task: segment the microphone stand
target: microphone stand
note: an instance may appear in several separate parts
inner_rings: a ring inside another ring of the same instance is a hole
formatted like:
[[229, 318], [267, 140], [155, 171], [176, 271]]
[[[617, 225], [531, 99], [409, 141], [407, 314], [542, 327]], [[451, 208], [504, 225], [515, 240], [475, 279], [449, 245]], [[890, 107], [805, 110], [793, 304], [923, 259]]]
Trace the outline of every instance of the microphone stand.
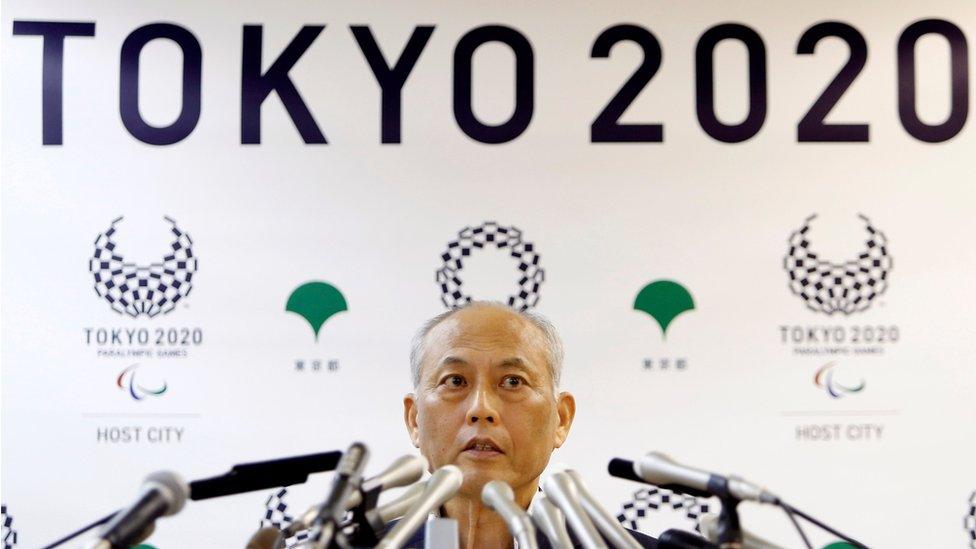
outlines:
[[735, 477], [714, 477], [709, 480], [708, 490], [720, 500], [721, 508], [718, 516], [717, 533], [717, 545], [723, 549], [738, 549], [742, 548], [743, 535], [737, 508], [740, 500], [729, 491], [729, 480]]
[[353, 534], [349, 541], [356, 547], [374, 547], [380, 540], [380, 534], [386, 525], [380, 524], [378, 515], [374, 516], [372, 512], [377, 506], [382, 486], [362, 493], [362, 502], [352, 510], [351, 518], [342, 524], [343, 528], [350, 526], [354, 527]]
[[[218, 476], [190, 482], [190, 500], [201, 500], [287, 485], [300, 484], [307, 481], [309, 474], [331, 470], [335, 468], [342, 454], [340, 450], [271, 460], [234, 465], [229, 472]], [[121, 510], [117, 510], [42, 548], [51, 549], [75, 538], [86, 532], [111, 520]]]
[[743, 536], [737, 509], [737, 506], [741, 501], [731, 496], [724, 497], [719, 497], [721, 504], [720, 512], [718, 518], [717, 535], [717, 544], [722, 549], [741, 549]]

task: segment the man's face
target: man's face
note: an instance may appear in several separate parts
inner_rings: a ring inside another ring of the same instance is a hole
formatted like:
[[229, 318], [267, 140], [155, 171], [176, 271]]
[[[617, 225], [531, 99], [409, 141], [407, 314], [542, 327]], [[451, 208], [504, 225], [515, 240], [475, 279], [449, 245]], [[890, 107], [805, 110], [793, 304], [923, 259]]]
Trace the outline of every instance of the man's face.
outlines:
[[484, 484], [493, 479], [504, 480], [517, 491], [532, 485], [545, 469], [553, 449], [562, 445], [569, 431], [575, 410], [572, 396], [567, 393], [555, 396], [553, 380], [547, 366], [543, 335], [537, 327], [517, 314], [499, 307], [475, 306], [458, 312], [438, 325], [428, 334], [416, 393], [405, 396], [405, 420], [412, 440], [434, 469], [452, 463], [460, 467], [465, 476], [461, 494], [478, 497]]

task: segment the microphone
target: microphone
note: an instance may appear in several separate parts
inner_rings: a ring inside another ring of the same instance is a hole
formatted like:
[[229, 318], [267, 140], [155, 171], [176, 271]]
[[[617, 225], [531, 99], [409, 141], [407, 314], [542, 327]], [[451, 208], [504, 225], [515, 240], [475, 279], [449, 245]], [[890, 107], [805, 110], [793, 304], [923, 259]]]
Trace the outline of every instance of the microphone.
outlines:
[[538, 549], [535, 529], [528, 514], [515, 503], [513, 489], [506, 483], [499, 480], [492, 480], [484, 485], [481, 495], [482, 502], [501, 516], [507, 525], [510, 532], [517, 540], [519, 549]]
[[376, 510], [380, 520], [384, 525], [403, 516], [415, 503], [426, 488], [426, 482], [418, 482], [413, 484], [395, 499], [378, 507]]
[[548, 497], [562, 510], [573, 530], [577, 535], [585, 549], [608, 549], [606, 544], [580, 504], [579, 495], [576, 484], [571, 477], [564, 472], [557, 472], [550, 475], [545, 482], [545, 491]]
[[573, 469], [563, 471], [575, 482], [581, 503], [586, 512], [595, 523], [601, 533], [618, 549], [641, 549], [642, 545], [635, 540], [620, 523], [603, 508], [586, 488], [579, 473]]
[[702, 537], [692, 533], [676, 529], [670, 529], [661, 533], [658, 539], [658, 547], [661, 549], [719, 549], [719, 546], [714, 544]]
[[[701, 516], [699, 520], [699, 524], [704, 535], [708, 540], [714, 543], [718, 543], [719, 535], [719, 516], [709, 513]], [[757, 536], [743, 529], [742, 532], [742, 549], [783, 549], [782, 547]]]
[[558, 549], [572, 549], [573, 544], [566, 527], [565, 519], [561, 511], [544, 495], [541, 494], [536, 496], [531, 508], [531, 514], [535, 523], [544, 533], [550, 541], [552, 546]]
[[322, 526], [316, 546], [321, 547], [327, 547], [336, 533], [336, 529], [346, 511], [346, 502], [353, 490], [357, 489], [361, 481], [361, 474], [369, 455], [368, 449], [363, 443], [354, 442], [343, 454], [339, 462], [328, 494], [323, 502], [319, 507], [312, 522], [312, 527]]
[[[649, 482], [636, 473], [636, 466], [633, 461], [619, 458], [613, 458], [608, 465], [608, 472], [611, 476], [646, 484]], [[705, 491], [699, 490], [685, 486], [673, 484], [663, 484], [649, 483], [677, 492], [699, 497], [708, 498], [713, 495]]]
[[382, 472], [363, 481], [358, 491], [352, 493], [347, 501], [347, 510], [357, 506], [367, 500], [370, 494], [377, 494], [388, 489], [403, 487], [417, 482], [428, 468], [428, 463], [426, 459], [420, 456], [405, 455], [398, 458]]
[[227, 474], [190, 482], [190, 500], [200, 500], [253, 491], [305, 483], [309, 474], [334, 470], [342, 455], [339, 451], [328, 452], [234, 465]]
[[453, 497], [461, 487], [463, 480], [463, 475], [460, 469], [454, 465], [445, 465], [433, 473], [424, 490], [410, 509], [388, 534], [379, 543], [375, 548], [380, 549], [401, 549], [411, 536], [425, 521], [429, 513], [442, 505]]
[[131, 506], [115, 514], [102, 530], [92, 549], [125, 549], [145, 539], [152, 531], [156, 519], [163, 516], [170, 516], [180, 511], [188, 500], [189, 488], [179, 475], [171, 472], [163, 471], [150, 474], [144, 482], [141, 495]]
[[[374, 520], [381, 521], [381, 514], [372, 512], [380, 493], [385, 490], [404, 486], [414, 483], [421, 478], [427, 467], [427, 461], [422, 457], [406, 455], [400, 457], [381, 473], [363, 481], [358, 489], [350, 493], [345, 503], [345, 510], [349, 510], [362, 505], [367, 508], [361, 510], [376, 532], [382, 529], [388, 520], [374, 524]], [[289, 537], [300, 531], [308, 528], [318, 516], [320, 505], [313, 505], [303, 514], [292, 522], [285, 531], [285, 536]]]
[[658, 452], [652, 452], [639, 459], [634, 472], [646, 482], [659, 486], [677, 485], [708, 493], [723, 498], [729, 497], [739, 500], [747, 500], [778, 505], [779, 498], [761, 487], [734, 476], [724, 476], [679, 464], [665, 454]]
[[261, 528], [251, 536], [247, 543], [245, 549], [274, 549], [278, 546], [279, 538], [281, 531], [272, 526], [268, 526]]

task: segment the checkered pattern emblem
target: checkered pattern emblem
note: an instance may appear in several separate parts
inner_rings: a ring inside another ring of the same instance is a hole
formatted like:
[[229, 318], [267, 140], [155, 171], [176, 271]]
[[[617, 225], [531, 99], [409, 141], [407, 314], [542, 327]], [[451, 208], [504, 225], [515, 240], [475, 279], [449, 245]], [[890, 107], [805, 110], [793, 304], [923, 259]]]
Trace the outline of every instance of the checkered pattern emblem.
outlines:
[[809, 309], [831, 315], [838, 312], [847, 315], [868, 309], [875, 298], [884, 293], [887, 288], [889, 274], [892, 269], [892, 259], [888, 252], [887, 237], [874, 227], [866, 216], [858, 215], [864, 221], [867, 234], [864, 250], [855, 259], [841, 263], [835, 263], [821, 259], [812, 248], [809, 236], [810, 224], [816, 215], [808, 217], [802, 227], [790, 236], [788, 251], [782, 263], [789, 276], [789, 286], [792, 292], [803, 299]]
[[2, 536], [2, 549], [13, 549], [17, 544], [17, 532], [12, 528], [13, 518], [8, 512], [7, 506], [4, 503], [0, 508], [2, 508], [2, 528], [0, 528], [0, 536]]
[[[287, 488], [282, 487], [270, 495], [266, 501], [264, 514], [259, 524], [259, 528], [272, 527], [282, 530], [288, 527], [294, 521], [294, 517], [288, 513], [288, 505], [285, 499], [288, 493]], [[296, 547], [306, 541], [309, 538], [310, 530], [303, 530], [286, 540], [286, 548]]]
[[[648, 514], [664, 509], [683, 513], [684, 517], [692, 522], [694, 530], [701, 533], [699, 518], [709, 511], [708, 500], [687, 495], [676, 493], [666, 489], [652, 486], [635, 491], [632, 499], [624, 503], [616, 520], [629, 529], [647, 531], [641, 527], [641, 522], [648, 518]], [[689, 525], [673, 525], [677, 527], [685, 528]]]
[[193, 242], [189, 235], [181, 230], [172, 218], [163, 217], [170, 225], [173, 238], [170, 248], [160, 262], [147, 265], [138, 265], [126, 261], [114, 240], [117, 230], [116, 226], [124, 217], [120, 217], [112, 221], [108, 230], [98, 235], [94, 243], [94, 251], [89, 263], [89, 270], [93, 275], [95, 292], [109, 303], [114, 311], [135, 318], [141, 316], [153, 317], [172, 311], [178, 302], [190, 294], [192, 287], [192, 278], [197, 269], [197, 260], [192, 251]]
[[964, 519], [964, 527], [968, 537], [968, 541], [970, 549], [976, 549], [976, 490], [970, 495], [968, 511]]
[[515, 259], [517, 272], [516, 291], [508, 297], [507, 304], [517, 310], [524, 311], [536, 306], [540, 298], [539, 291], [545, 275], [544, 270], [539, 265], [540, 257], [532, 243], [523, 240], [522, 231], [515, 227], [502, 226], [495, 222], [489, 221], [475, 227], [466, 227], [459, 232], [457, 238], [449, 242], [441, 257], [443, 264], [436, 272], [436, 281], [441, 290], [441, 300], [445, 306], [452, 309], [460, 307], [472, 301], [472, 296], [464, 292], [461, 274], [465, 259], [475, 250], [493, 246], [500, 250], [507, 250], [510, 256]]

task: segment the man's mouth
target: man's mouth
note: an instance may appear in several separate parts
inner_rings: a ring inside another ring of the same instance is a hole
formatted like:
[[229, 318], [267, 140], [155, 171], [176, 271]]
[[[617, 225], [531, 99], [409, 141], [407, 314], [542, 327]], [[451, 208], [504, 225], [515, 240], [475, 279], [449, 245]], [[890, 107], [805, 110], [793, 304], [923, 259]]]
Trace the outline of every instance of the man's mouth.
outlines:
[[486, 437], [475, 437], [468, 442], [463, 451], [463, 452], [471, 455], [484, 456], [495, 455], [504, 453], [494, 441]]

